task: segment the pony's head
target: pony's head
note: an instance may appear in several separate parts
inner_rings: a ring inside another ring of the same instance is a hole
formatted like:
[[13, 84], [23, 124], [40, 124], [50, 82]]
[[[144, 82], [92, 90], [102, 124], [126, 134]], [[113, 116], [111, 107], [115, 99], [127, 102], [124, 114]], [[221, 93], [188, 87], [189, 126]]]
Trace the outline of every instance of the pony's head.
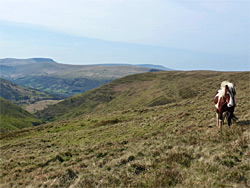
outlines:
[[221, 89], [223, 92], [225, 99], [226, 97], [227, 106], [230, 107], [235, 107], [236, 105], [235, 97], [236, 93], [236, 89], [234, 85], [234, 84], [231, 83], [227, 81], [223, 81], [221, 84]]

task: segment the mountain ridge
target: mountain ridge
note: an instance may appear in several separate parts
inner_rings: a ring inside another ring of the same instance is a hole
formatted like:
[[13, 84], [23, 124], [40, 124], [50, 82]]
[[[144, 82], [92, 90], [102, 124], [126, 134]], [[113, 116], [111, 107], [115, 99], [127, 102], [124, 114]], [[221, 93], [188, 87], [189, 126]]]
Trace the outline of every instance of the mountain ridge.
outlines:
[[[11, 58], [4, 58], [0, 59], [0, 65], [9, 64], [13, 65], [19, 61], [21, 62], [19, 64], [33, 63], [44, 62], [57, 63], [57, 62], [50, 58], [29, 58], [25, 59]], [[166, 67], [162, 65], [150, 64], [139, 64], [121, 63], [106, 63], [100, 64], [96, 63], [98, 64], [89, 64], [90, 66], [93, 65], [97, 65], [114, 66], [132, 66], [143, 67], [156, 69], [163, 70], [174, 70]], [[73, 64], [68, 64], [60, 63], [59, 64], [67, 65], [71, 65]], [[77, 66], [82, 66], [78, 64], [74, 64]], [[86, 66], [88, 66], [87, 64]]]
[[96, 65], [100, 65], [115, 66], [132, 66], [143, 67], [152, 69], [156, 69], [164, 71], [173, 71], [173, 69], [167, 68], [166, 67], [162, 65], [148, 64], [129, 64], [123, 63], [125, 64], [121, 63], [109, 63], [111, 64], [107, 63], [103, 63], [105, 64], [93, 64]]
[[25, 59], [13, 58], [3, 58], [1, 59], [0, 60], [0, 65], [3, 65], [8, 64], [10, 66], [20, 65], [34, 63], [43, 62], [56, 63], [53, 59], [49, 58], [29, 58]]

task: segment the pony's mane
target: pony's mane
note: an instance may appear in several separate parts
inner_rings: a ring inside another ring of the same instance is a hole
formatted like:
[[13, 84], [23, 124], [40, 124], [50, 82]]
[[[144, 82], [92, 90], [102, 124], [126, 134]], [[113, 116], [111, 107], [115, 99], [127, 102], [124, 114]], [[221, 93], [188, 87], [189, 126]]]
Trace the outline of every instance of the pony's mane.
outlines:
[[224, 93], [225, 90], [226, 84], [231, 92], [232, 93], [235, 95], [236, 94], [236, 90], [234, 84], [229, 82], [230, 81], [223, 81], [221, 84], [221, 89], [223, 93], [221, 93], [222, 95], [226, 93]]
[[223, 81], [221, 84], [221, 89], [224, 89], [226, 86], [227, 84], [228, 86], [229, 87], [228, 83], [229, 84], [233, 84], [228, 81]]

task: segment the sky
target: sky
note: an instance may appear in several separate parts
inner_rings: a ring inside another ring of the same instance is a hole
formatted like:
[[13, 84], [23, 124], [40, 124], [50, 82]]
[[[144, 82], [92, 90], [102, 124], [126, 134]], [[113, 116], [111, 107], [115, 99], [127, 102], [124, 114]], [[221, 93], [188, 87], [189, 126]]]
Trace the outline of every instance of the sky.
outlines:
[[244, 0], [0, 0], [0, 58], [23, 58], [42, 57], [51, 58], [60, 63], [73, 64], [125, 63], [138, 64], [155, 64], [162, 65], [168, 68], [179, 70], [208, 70], [231, 71], [250, 71], [250, 62], [249, 58], [250, 50], [250, 35], [249, 31], [250, 25], [250, 0]]

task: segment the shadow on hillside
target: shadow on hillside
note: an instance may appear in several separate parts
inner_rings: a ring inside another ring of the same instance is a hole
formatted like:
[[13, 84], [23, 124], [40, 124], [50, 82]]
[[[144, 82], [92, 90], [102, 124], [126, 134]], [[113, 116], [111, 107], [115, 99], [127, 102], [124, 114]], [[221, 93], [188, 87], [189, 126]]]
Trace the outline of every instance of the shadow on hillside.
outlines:
[[250, 126], [250, 120], [246, 120], [242, 121], [237, 121], [237, 125], [246, 126]]

